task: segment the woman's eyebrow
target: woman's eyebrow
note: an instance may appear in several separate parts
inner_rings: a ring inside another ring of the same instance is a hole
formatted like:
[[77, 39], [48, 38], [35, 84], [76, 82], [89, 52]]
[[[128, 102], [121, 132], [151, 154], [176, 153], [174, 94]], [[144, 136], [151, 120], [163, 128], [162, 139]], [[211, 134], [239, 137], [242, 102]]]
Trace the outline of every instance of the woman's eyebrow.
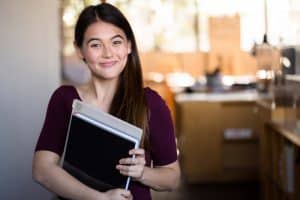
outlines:
[[124, 40], [126, 39], [121, 35], [119, 34], [116, 35], [111, 38], [111, 40], [116, 38], [120, 38]]
[[87, 44], [90, 43], [90, 42], [95, 40], [100, 42], [102, 41], [98, 38], [90, 38], [87, 42]]
[[[116, 35], [112, 37], [111, 36], [111, 40], [115, 39], [116, 38], [120, 38], [124, 40], [126, 39], [122, 36], [123, 35], [118, 34]], [[95, 40], [101, 42], [102, 40], [98, 38], [90, 38], [87, 42], [88, 45], [90, 42]]]

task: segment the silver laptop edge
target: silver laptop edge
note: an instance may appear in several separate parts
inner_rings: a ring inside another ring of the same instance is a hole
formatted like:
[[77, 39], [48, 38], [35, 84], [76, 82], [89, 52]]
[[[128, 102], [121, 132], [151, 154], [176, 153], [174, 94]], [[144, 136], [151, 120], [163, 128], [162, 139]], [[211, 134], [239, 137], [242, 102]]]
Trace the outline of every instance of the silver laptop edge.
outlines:
[[111, 127], [114, 129], [117, 129], [124, 133], [140, 141], [142, 136], [142, 129], [141, 129], [115, 117], [111, 115], [101, 111], [98, 109], [90, 105], [85, 104], [78, 100], [74, 100], [73, 103], [72, 107], [73, 109], [73, 113], [79, 113], [90, 118], [94, 119], [94, 120]]

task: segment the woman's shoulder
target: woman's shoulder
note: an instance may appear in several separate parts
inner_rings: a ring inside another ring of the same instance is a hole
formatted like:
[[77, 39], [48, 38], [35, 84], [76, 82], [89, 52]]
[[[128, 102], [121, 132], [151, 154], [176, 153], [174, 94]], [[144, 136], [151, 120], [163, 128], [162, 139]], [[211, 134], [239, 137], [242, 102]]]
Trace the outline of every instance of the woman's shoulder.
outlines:
[[73, 85], [62, 85], [57, 88], [56, 89], [54, 92], [55, 93], [59, 93], [63, 94], [67, 93], [72, 92], [76, 89], [75, 88]]
[[164, 99], [162, 98], [158, 92], [154, 90], [149, 87], [145, 87], [144, 90], [145, 95], [148, 107], [151, 109], [157, 109], [162, 107], [166, 107], [166, 103]]
[[59, 99], [71, 99], [78, 98], [78, 95], [75, 87], [71, 85], [62, 85], [55, 89], [55, 90], [52, 95], [52, 98]]
[[160, 100], [162, 100], [162, 98], [158, 93], [158, 92], [149, 87], [145, 87], [144, 90], [144, 91], [147, 101]]

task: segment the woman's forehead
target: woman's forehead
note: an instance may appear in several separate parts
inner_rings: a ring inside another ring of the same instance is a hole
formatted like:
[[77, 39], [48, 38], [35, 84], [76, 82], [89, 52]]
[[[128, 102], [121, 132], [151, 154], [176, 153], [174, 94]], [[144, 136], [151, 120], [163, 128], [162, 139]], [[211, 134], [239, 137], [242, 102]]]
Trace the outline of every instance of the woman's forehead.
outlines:
[[85, 40], [91, 38], [91, 37], [96, 38], [103, 40], [109, 40], [116, 36], [116, 35], [120, 35], [121, 37], [126, 38], [124, 31], [118, 27], [110, 23], [105, 22], [101, 21], [97, 21], [89, 26], [86, 31], [84, 35], [84, 38]]

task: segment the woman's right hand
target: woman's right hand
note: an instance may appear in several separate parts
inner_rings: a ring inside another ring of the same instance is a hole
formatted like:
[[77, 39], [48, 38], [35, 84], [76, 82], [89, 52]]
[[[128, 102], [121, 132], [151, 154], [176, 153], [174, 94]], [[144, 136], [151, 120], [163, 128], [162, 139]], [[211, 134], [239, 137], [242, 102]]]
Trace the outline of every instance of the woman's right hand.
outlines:
[[132, 200], [133, 198], [131, 192], [127, 190], [121, 189], [111, 189], [113, 190], [108, 190], [108, 191], [104, 193], [107, 198], [107, 200]]

